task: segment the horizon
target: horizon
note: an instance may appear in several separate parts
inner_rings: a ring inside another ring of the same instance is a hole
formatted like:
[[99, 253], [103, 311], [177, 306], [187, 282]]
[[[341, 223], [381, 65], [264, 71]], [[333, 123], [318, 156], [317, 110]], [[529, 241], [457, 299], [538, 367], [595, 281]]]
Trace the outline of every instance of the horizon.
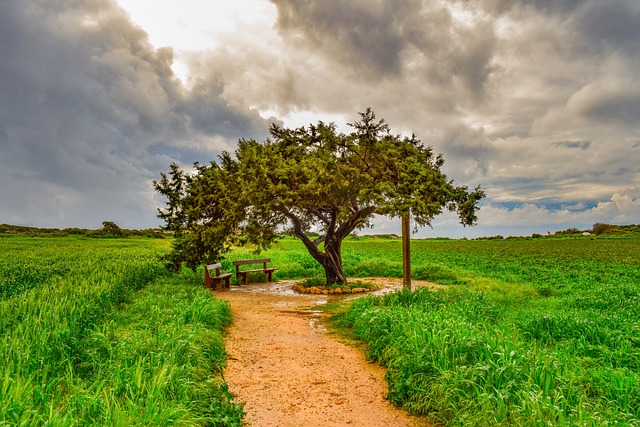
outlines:
[[[595, 230], [600, 225], [610, 226], [611, 228], [624, 230], [614, 230], [618, 232], [628, 231], [623, 229], [635, 227], [640, 231], [640, 225], [636, 224], [610, 224], [598, 223], [587, 229], [580, 229], [576, 227], [570, 227], [566, 229], [549, 231], [545, 234], [537, 233], [533, 233], [530, 235], [508, 235], [502, 234], [478, 236], [470, 238], [463, 236], [459, 237], [437, 236], [419, 237], [412, 233], [410, 237], [411, 240], [473, 240], [514, 239], [543, 238], [547, 238], [573, 236], [579, 234], [584, 237], [586, 232], [591, 236], [597, 237], [601, 234], [605, 234], [605, 237], [610, 237], [610, 233], [603, 233]], [[13, 224], [8, 224], [0, 223], [0, 234], [7, 234], [3, 227], [32, 229], [46, 233], [59, 231], [66, 232], [73, 230], [79, 230], [85, 232], [94, 232], [99, 231], [104, 227], [98, 228], [83, 228], [77, 227], [55, 228], [46, 228]], [[402, 236], [396, 233], [382, 233], [366, 232], [362, 233], [357, 230], [348, 235], [347, 238], [360, 238], [364, 237], [379, 238], [383, 239], [387, 238], [400, 239]], [[131, 229], [119, 227], [119, 225], [109, 221], [103, 221], [103, 223], [108, 222], [113, 224], [120, 228], [125, 232], [131, 232], [135, 233], [152, 231], [167, 234], [171, 233], [171, 230], [166, 230], [161, 227], [155, 227], [143, 229]], [[281, 232], [281, 237], [290, 237], [295, 239], [296, 237], [285, 232]], [[310, 232], [309, 235], [320, 235], [316, 232]], [[18, 234], [21, 232], [16, 232], [11, 234]], [[125, 238], [130, 236], [124, 235]]]

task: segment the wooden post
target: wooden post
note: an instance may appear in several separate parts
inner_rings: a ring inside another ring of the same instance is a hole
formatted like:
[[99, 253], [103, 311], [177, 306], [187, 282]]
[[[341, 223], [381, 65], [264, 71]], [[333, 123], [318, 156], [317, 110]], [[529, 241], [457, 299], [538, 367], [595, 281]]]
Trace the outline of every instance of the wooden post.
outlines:
[[403, 265], [403, 289], [408, 290], [412, 289], [411, 281], [410, 248], [410, 215], [411, 214], [407, 213], [402, 216], [402, 243]]

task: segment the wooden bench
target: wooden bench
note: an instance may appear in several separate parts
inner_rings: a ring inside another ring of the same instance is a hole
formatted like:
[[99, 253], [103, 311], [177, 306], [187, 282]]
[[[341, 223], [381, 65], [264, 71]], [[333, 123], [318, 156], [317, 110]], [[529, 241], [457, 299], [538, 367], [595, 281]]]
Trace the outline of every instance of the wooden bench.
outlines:
[[205, 268], [205, 287], [211, 289], [215, 283], [215, 291], [221, 291], [224, 283], [224, 288], [229, 289], [230, 287], [230, 278], [232, 275], [232, 273], [227, 273], [221, 274], [221, 270], [222, 266], [219, 262], [215, 264], [207, 265]]
[[[246, 260], [234, 261], [233, 263], [236, 268], [236, 278], [239, 279], [242, 275], [244, 284], [248, 284], [248, 273], [266, 273], [269, 282], [273, 281], [272, 280], [272, 274], [277, 268], [267, 267], [267, 264], [272, 261], [269, 257], [265, 259]], [[240, 270], [240, 265], [249, 265], [251, 264], [262, 264], [262, 268], [251, 269], [247, 270]]]

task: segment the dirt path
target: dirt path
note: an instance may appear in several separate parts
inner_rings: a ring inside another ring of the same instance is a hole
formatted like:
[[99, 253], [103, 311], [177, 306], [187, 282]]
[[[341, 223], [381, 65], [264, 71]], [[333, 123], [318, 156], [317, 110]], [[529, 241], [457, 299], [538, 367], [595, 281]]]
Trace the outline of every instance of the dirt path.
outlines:
[[[323, 324], [326, 314], [314, 309], [316, 305], [326, 303], [328, 299], [341, 296], [300, 295], [290, 290], [292, 282], [283, 281], [276, 283], [258, 284], [236, 287], [216, 295], [230, 302], [234, 315], [234, 324], [230, 327], [226, 343], [230, 358], [224, 376], [237, 400], [245, 404], [246, 420], [252, 427], [364, 426], [368, 427], [421, 426], [431, 425], [425, 420], [414, 417], [390, 404], [385, 398], [387, 391], [383, 368], [366, 360], [361, 349], [350, 346], [334, 335], [328, 333]], [[400, 285], [397, 280], [389, 279], [383, 292]]]

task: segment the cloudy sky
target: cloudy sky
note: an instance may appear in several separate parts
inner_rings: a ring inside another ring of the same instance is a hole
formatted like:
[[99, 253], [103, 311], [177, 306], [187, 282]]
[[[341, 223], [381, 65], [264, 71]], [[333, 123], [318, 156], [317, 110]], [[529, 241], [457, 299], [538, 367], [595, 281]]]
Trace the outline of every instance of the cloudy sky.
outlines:
[[[334, 122], [342, 129], [369, 106], [397, 132], [412, 132], [446, 158], [445, 171], [457, 184], [480, 185], [487, 191], [476, 228], [463, 228], [445, 214], [417, 236], [529, 235], [573, 227], [590, 228], [596, 221], [621, 224], [640, 223], [640, 2], [636, 0], [153, 0], [3, 0], [0, 11], [0, 223], [53, 227], [99, 228], [106, 219], [129, 229], [159, 226], [155, 212], [163, 203], [150, 184], [175, 161], [187, 167], [195, 161], [208, 162], [224, 150], [233, 150], [238, 138], [264, 139], [271, 121], [297, 127], [321, 120]], [[399, 232], [399, 224], [380, 218], [374, 232]]]

